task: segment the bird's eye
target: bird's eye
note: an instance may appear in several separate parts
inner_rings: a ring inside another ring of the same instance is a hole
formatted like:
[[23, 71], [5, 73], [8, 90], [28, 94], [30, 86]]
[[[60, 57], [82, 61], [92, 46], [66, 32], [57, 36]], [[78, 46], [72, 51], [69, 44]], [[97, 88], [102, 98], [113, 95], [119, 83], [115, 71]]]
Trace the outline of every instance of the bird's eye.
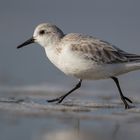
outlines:
[[45, 34], [45, 30], [43, 30], [39, 31], [40, 36], [41, 35], [44, 35]]

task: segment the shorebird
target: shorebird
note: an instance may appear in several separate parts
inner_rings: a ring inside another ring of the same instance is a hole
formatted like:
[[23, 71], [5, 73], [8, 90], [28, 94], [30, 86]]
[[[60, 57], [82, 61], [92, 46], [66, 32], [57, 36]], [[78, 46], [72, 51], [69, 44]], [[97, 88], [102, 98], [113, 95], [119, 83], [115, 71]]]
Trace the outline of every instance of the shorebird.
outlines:
[[48, 23], [42, 23], [35, 28], [33, 35], [31, 38], [20, 45], [16, 48], [20, 48], [32, 43], [37, 43], [41, 45], [45, 50], [47, 56], [50, 61], [59, 69], [67, 75], [73, 76], [79, 79], [79, 81], [74, 88], [65, 94], [57, 98], [50, 100], [46, 100], [49, 102], [54, 102], [61, 103], [66, 96], [67, 96], [77, 89], [80, 88], [83, 80], [93, 80], [106, 79], [111, 78], [115, 83], [118, 89], [122, 102], [124, 103], [125, 109], [127, 109], [131, 107], [129, 103], [133, 103], [132, 102], [128, 97], [124, 96], [120, 87], [119, 81], [117, 77], [118, 76], [125, 73], [136, 70], [140, 69], [140, 55], [139, 55], [128, 53], [122, 50], [108, 42], [102, 40], [94, 37], [82, 34], [76, 33], [74, 33], [64, 34], [62, 30], [55, 25]]

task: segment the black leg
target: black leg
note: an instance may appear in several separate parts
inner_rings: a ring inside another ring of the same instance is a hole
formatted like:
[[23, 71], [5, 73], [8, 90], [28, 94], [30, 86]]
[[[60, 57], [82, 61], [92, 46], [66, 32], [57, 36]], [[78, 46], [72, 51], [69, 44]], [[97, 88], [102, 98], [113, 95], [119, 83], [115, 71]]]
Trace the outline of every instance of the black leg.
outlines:
[[49, 100], [46, 101], [50, 102], [56, 102], [61, 103], [64, 99], [66, 97], [74, 91], [81, 87], [82, 80], [80, 79], [77, 85], [71, 90], [67, 93], [55, 99]]
[[125, 106], [125, 109], [129, 109], [130, 107], [130, 105], [126, 102], [132, 103], [132, 101], [128, 98], [124, 96], [121, 90], [120, 85], [118, 80], [119, 79], [115, 77], [111, 77], [114, 81], [116, 84], [120, 94], [121, 99], [123, 102]]

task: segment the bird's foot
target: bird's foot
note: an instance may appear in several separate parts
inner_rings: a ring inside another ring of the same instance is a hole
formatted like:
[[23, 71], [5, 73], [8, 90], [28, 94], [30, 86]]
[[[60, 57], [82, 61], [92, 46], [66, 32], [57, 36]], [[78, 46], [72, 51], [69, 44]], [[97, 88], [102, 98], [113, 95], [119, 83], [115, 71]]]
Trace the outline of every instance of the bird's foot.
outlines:
[[63, 101], [64, 97], [65, 96], [60, 96], [60, 97], [53, 99], [47, 100], [47, 102], [52, 103], [50, 102], [55, 102], [59, 104], [60, 103]]
[[124, 96], [121, 98], [125, 106], [125, 109], [129, 109], [134, 107], [135, 106], [130, 106], [128, 103], [128, 102], [132, 104], [133, 102], [128, 98]]

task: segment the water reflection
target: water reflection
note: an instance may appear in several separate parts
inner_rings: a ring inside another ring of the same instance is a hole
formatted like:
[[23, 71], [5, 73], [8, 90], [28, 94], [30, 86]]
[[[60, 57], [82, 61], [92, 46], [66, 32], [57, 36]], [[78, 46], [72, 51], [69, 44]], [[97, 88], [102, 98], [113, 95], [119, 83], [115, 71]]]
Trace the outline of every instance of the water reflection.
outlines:
[[[55, 104], [48, 104], [46, 101], [46, 94], [39, 92], [37, 94], [30, 92], [23, 92], [17, 96], [16, 92], [11, 93], [11, 90], [9, 93], [0, 99], [0, 140], [14, 140], [18, 139], [23, 140], [118, 140], [125, 139], [129, 140], [133, 139], [134, 140], [138, 140], [140, 136], [139, 129], [140, 131], [140, 107], [138, 101], [137, 107], [129, 110], [124, 110], [119, 102], [110, 97], [109, 101], [104, 99], [100, 97], [96, 97], [94, 101], [85, 99], [76, 100], [68, 100], [63, 104], [59, 105]], [[139, 96], [137, 99], [140, 100]]]
[[[139, 114], [134, 114], [127, 112], [123, 113], [119, 113], [118, 109], [114, 109], [114, 110], [116, 114], [112, 113], [106, 115], [103, 113], [98, 114], [99, 109], [100, 111], [102, 110], [100, 108], [93, 113], [94, 112], [58, 112], [54, 114], [52, 113], [55, 111], [50, 111], [45, 113], [45, 114], [40, 115], [36, 115], [36, 113], [32, 112], [32, 114], [26, 114], [23, 109], [22, 114], [18, 112], [16, 113], [4, 111], [0, 110], [0, 140], [16, 140], [14, 139], [27, 140], [86, 140], [84, 139], [91, 140], [119, 140], [124, 139], [131, 140], [131, 139], [135, 140], [139, 139], [140, 135], [139, 133], [140, 127], [140, 118]], [[21, 106], [23, 106], [22, 103]]]
[[47, 134], [47, 133], [42, 136], [41, 140], [82, 140], [79, 135], [76, 135], [74, 131], [70, 131], [62, 130], [60, 131], [59, 131]]
[[[120, 126], [119, 122], [113, 123], [112, 124], [112, 125], [108, 127], [107, 124], [105, 127], [104, 125], [99, 127], [96, 123], [98, 122], [90, 121], [91, 125], [93, 123], [92, 127], [89, 126], [89, 127], [82, 125], [80, 127], [80, 121], [81, 121], [85, 123], [87, 122], [84, 120], [76, 119], [73, 121], [73, 125], [71, 124], [73, 128], [62, 129], [57, 129], [50, 131], [48, 129], [46, 130], [42, 130], [42, 131], [39, 137], [34, 140], [87, 140], [85, 139], [90, 140], [118, 140], [118, 133]], [[63, 127], [63, 124], [62, 125]]]

